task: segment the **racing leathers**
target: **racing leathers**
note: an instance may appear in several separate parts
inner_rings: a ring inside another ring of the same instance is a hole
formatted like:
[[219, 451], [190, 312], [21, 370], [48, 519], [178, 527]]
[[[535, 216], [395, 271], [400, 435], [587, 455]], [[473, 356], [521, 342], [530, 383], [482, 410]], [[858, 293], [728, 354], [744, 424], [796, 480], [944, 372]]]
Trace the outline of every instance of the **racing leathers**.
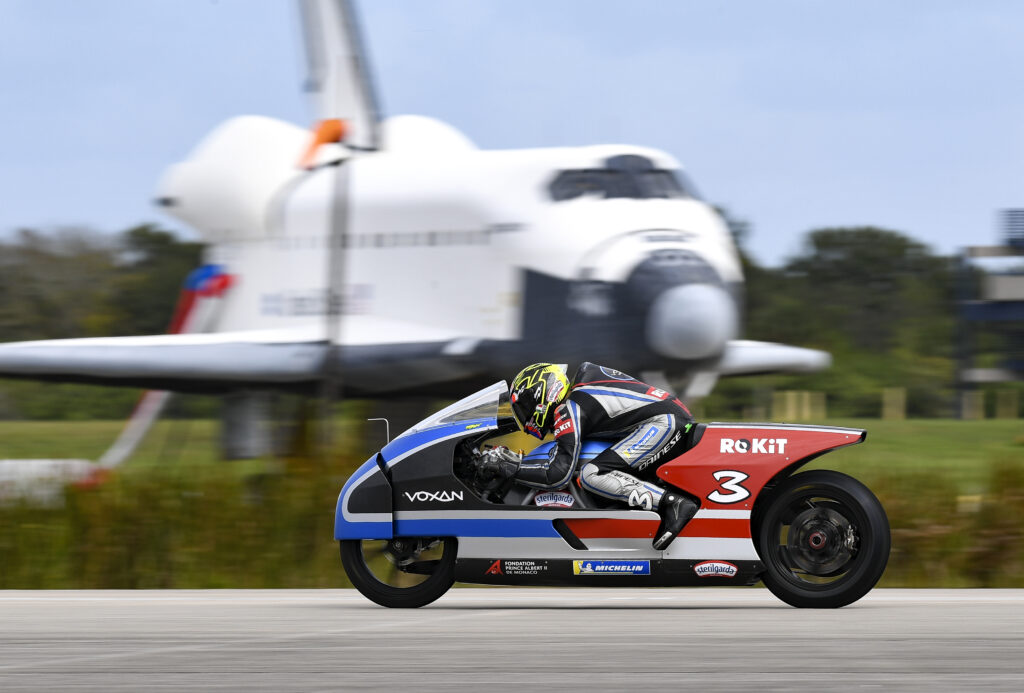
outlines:
[[[568, 397], [555, 410], [554, 434], [556, 443], [548, 459], [535, 463], [521, 462], [514, 475], [518, 482], [540, 488], [558, 488], [569, 482], [579, 458], [582, 441], [585, 437], [618, 437], [619, 441], [582, 466], [580, 475], [581, 485], [590, 492], [642, 509], [657, 510], [667, 502], [687, 517], [670, 522], [682, 526], [696, 510], [696, 504], [651, 482], [658, 466], [682, 451], [684, 438], [695, 421], [686, 407], [670, 393], [639, 381], [617, 370], [586, 362], [576, 371]], [[675, 533], [662, 543], [667, 546]]]

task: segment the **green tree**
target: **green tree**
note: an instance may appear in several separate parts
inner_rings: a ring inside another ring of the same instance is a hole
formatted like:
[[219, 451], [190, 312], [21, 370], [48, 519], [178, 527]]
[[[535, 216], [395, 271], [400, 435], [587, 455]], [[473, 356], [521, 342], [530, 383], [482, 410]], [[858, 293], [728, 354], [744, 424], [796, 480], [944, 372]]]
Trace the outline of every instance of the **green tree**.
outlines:
[[813, 300], [815, 318], [832, 334], [840, 334], [856, 348], [882, 353], [897, 348], [913, 349], [919, 355], [949, 356], [951, 352], [954, 269], [949, 259], [933, 255], [927, 247], [897, 232], [870, 227], [820, 229], [808, 234], [803, 253], [788, 262], [783, 271], [793, 282], [792, 286]]
[[152, 225], [141, 225], [124, 232], [120, 237], [118, 245], [117, 267], [110, 277], [103, 310], [97, 313], [93, 329], [107, 334], [130, 335], [157, 334], [165, 332], [170, 321], [185, 278], [201, 261], [201, 245], [197, 243], [183, 242], [170, 232], [159, 229]]
[[780, 375], [723, 382], [708, 405], [724, 407], [726, 415], [737, 415], [754, 399], [765, 405], [764, 395], [774, 389], [810, 389], [826, 391], [832, 414], [868, 416], [879, 415], [881, 388], [899, 386], [908, 388], [908, 408], [910, 415], [943, 416], [950, 414], [955, 318], [954, 290], [956, 277], [951, 259], [932, 254], [928, 247], [898, 232], [870, 227], [820, 229], [808, 233], [802, 251], [779, 269], [762, 267], [743, 254], [746, 284], [745, 337], [823, 349], [833, 354], [834, 366], [823, 373], [795, 376]]
[[90, 336], [88, 325], [93, 316], [102, 310], [106, 288], [115, 266], [115, 246], [111, 238], [83, 230], [65, 230], [51, 235], [29, 230], [20, 230], [14, 242], [0, 244], [0, 341]]
[[[165, 332], [185, 278], [200, 262], [200, 244], [180, 241], [174, 234], [151, 225], [142, 225], [115, 236], [75, 229], [51, 233], [23, 230], [10, 242], [0, 244], [0, 342], [114, 335], [157, 334]], [[138, 391], [128, 389], [25, 381], [0, 381], [0, 417], [50, 419], [99, 418], [125, 418], [138, 398]], [[178, 402], [176, 411], [187, 416], [200, 408], [203, 414], [209, 414], [209, 403]]]

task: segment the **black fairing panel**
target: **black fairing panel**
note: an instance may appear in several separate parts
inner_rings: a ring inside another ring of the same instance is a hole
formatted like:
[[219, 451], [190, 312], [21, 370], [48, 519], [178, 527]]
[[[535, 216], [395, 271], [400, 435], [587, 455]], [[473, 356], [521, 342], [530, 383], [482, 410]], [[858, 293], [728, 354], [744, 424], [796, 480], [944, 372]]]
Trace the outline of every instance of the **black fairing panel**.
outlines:
[[339, 495], [335, 515], [335, 538], [340, 540], [347, 539], [390, 539], [393, 535], [393, 494], [389, 482], [380, 464], [379, 455], [368, 460], [350, 476]]
[[388, 472], [393, 490], [395, 510], [427, 510], [493, 508], [493, 505], [480, 499], [454, 475], [453, 466], [457, 449], [464, 441], [477, 439], [480, 431], [474, 431], [464, 436], [442, 440], [413, 454], [388, 468]]
[[348, 511], [355, 513], [392, 513], [392, 487], [378, 463], [378, 469], [354, 489], [348, 501]]

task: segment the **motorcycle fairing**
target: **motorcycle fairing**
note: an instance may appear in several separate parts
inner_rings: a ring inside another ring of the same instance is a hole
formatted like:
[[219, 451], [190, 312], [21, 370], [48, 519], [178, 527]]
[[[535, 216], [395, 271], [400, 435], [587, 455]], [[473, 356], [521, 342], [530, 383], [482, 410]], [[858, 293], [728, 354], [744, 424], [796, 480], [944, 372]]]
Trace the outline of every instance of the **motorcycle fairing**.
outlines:
[[[497, 427], [495, 419], [483, 418], [441, 425], [401, 436], [388, 444], [376, 455], [368, 460], [349, 478], [339, 495], [336, 510], [335, 539], [389, 539], [402, 532], [396, 532], [394, 512], [396, 503], [400, 503], [402, 489], [395, 486], [395, 466], [404, 460], [433, 447], [437, 448], [430, 457], [446, 460], [443, 479], [457, 482], [451, 474], [452, 449], [459, 439], [469, 436], [475, 436]], [[398, 483], [404, 484], [407, 475], [398, 471]], [[417, 463], [418, 474], [414, 472], [417, 477], [422, 476], [424, 469]], [[425, 461], [417, 457], [418, 462]]]
[[[390, 441], [379, 453], [365, 462], [348, 480], [340, 492], [336, 507], [335, 539], [390, 539], [396, 535], [394, 509], [402, 502], [402, 493], [439, 493], [429, 488], [398, 488], [395, 483], [403, 484], [408, 477], [421, 481], [432, 474], [445, 477], [444, 481], [458, 483], [452, 475], [452, 452], [459, 439], [476, 436], [497, 428], [499, 407], [507, 398], [507, 385], [503, 380], [468, 396], [432, 415]], [[415, 455], [418, 463], [412, 473], [396, 472], [395, 466]]]

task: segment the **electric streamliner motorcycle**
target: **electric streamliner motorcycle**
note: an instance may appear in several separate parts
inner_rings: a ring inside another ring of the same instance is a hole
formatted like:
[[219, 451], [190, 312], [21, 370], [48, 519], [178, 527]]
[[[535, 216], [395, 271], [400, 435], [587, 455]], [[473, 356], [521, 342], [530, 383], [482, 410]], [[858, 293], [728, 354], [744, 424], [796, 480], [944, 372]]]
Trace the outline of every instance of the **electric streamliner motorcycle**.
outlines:
[[[691, 427], [685, 452], [660, 466], [656, 472], [665, 488], [680, 488], [700, 499], [700, 509], [666, 551], [656, 551], [651, 544], [661, 520], [657, 512], [626, 508], [586, 492], [575, 479], [564, 489], [542, 493], [511, 481], [483, 483], [475, 477], [473, 459], [494, 438], [517, 430], [507, 403], [508, 387], [501, 381], [442, 410], [392, 440], [354, 473], [341, 490], [337, 504], [335, 530], [344, 567], [354, 586], [369, 599], [387, 607], [419, 607], [438, 599], [457, 581], [480, 584], [610, 586], [752, 585], [760, 580], [781, 600], [796, 607], [842, 607], [866, 595], [883, 573], [891, 547], [888, 520], [878, 499], [860, 482], [836, 471], [818, 470], [793, 474], [799, 467], [830, 450], [864, 441], [867, 432], [859, 429], [785, 424], [708, 423]], [[586, 440], [581, 459], [592, 459], [613, 441]], [[545, 456], [553, 443], [543, 443], [526, 457]]]

